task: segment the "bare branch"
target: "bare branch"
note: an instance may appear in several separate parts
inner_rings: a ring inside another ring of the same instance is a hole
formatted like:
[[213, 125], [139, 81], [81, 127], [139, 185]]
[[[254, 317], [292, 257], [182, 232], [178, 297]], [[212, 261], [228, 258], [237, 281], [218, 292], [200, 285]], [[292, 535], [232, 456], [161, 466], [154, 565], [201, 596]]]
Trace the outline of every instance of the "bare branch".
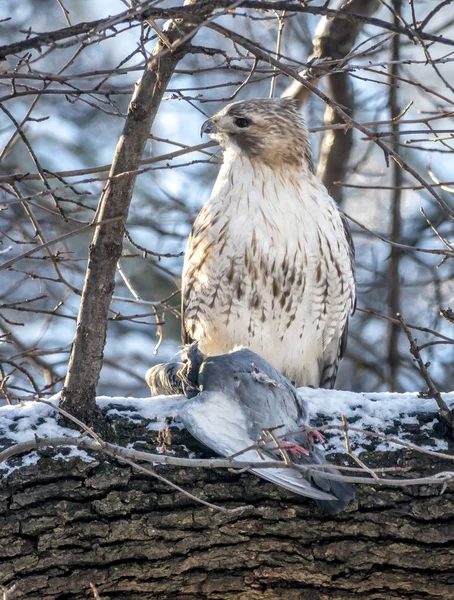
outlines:
[[[135, 178], [130, 177], [108, 183], [100, 202], [99, 215], [102, 220], [120, 216], [116, 222], [96, 230], [91, 248], [74, 341], [62, 395], [62, 405], [71, 413], [85, 421], [91, 423], [95, 413], [95, 394], [102, 364], [103, 349], [106, 341], [107, 316], [114, 290], [115, 272], [122, 250], [125, 229]], [[152, 124], [166, 88], [176, 66], [186, 52], [187, 46], [179, 43], [183, 38], [189, 41], [194, 31], [193, 23], [187, 21], [170, 25], [165, 34], [171, 42], [178, 45], [178, 51], [170, 52], [159, 40], [141, 80], [137, 87], [130, 105], [124, 129], [117, 147], [110, 174], [114, 175], [137, 169]]]
[[428, 386], [428, 397], [434, 398], [439, 408], [440, 418], [447, 423], [451, 430], [453, 430], [454, 418], [454, 412], [450, 410], [434, 383], [428, 371], [428, 367], [431, 363], [425, 363], [421, 357], [420, 352], [415, 340], [412, 335], [402, 316], [398, 313], [397, 317], [410, 343], [410, 351], [415, 358], [422, 375]]

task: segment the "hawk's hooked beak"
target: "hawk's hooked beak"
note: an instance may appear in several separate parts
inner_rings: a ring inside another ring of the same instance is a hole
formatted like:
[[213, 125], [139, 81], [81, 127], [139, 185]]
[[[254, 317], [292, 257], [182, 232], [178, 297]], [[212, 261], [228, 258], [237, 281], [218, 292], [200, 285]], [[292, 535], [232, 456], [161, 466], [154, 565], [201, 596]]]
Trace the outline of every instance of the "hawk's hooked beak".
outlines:
[[215, 123], [210, 119], [208, 119], [202, 124], [200, 132], [201, 138], [205, 132], [206, 135], [207, 134], [215, 133], [217, 130]]

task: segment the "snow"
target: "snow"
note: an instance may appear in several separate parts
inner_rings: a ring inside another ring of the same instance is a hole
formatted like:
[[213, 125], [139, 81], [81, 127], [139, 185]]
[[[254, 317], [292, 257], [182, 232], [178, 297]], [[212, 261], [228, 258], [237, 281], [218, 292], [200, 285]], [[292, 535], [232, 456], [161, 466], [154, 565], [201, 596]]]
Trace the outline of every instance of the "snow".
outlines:
[[[416, 393], [399, 394], [389, 393], [358, 393], [307, 388], [300, 388], [299, 393], [306, 403], [310, 417], [310, 424], [319, 427], [323, 425], [342, 425], [341, 416], [345, 416], [351, 427], [392, 435], [406, 441], [416, 431], [424, 434], [419, 446], [435, 450], [447, 450], [448, 442], [435, 436], [433, 428], [438, 422], [436, 417], [437, 407], [433, 399], [420, 398]], [[23, 404], [0, 407], [0, 449], [18, 443], [33, 441], [37, 435], [40, 439], [63, 437], [78, 438], [79, 432], [59, 425], [56, 419], [56, 412], [51, 406], [39, 402], [31, 401]], [[187, 400], [181, 396], [173, 396], [150, 398], [133, 398], [100, 396], [97, 400], [99, 406], [111, 417], [119, 417], [135, 422], [147, 420], [147, 429], [161, 430], [164, 418], [171, 418], [170, 427], [181, 427], [177, 414]], [[324, 431], [327, 438], [326, 451], [346, 452], [343, 431]], [[352, 450], [358, 454], [371, 448], [371, 438], [351, 431], [349, 435]], [[93, 461], [92, 457], [83, 450], [72, 447], [63, 454], [59, 452], [54, 456], [54, 460], [65, 460], [71, 456], [78, 456], [85, 461]], [[0, 464], [0, 476], [7, 476], [19, 467], [17, 459], [12, 464], [8, 462]], [[22, 457], [22, 466], [34, 464], [39, 460], [39, 454], [33, 451]], [[396, 448], [395, 444], [381, 441], [373, 449], [380, 450]], [[449, 407], [454, 407], [454, 392], [442, 394]], [[57, 395], [48, 400], [57, 406], [59, 399]]]
[[[59, 437], [67, 437], [76, 438], [80, 437], [80, 432], [57, 424], [56, 412], [51, 406], [39, 402], [31, 401], [15, 405], [8, 405], [0, 407], [0, 449], [13, 443], [19, 444], [33, 441], [37, 435], [40, 439], [47, 439]], [[39, 459], [39, 455], [35, 450], [22, 457], [19, 463], [16, 459], [13, 465], [10, 460], [0, 464], [0, 476], [6, 477], [22, 466], [36, 464]], [[63, 455], [60, 451], [54, 456], [54, 460], [66, 460], [70, 457], [77, 456], [86, 462], [90, 462], [94, 460], [91, 456], [84, 451], [71, 446]], [[58, 406], [59, 396], [58, 394], [47, 400]]]
[[[417, 415], [437, 413], [437, 406], [435, 400], [431, 398], [420, 398], [417, 393], [398, 394], [394, 393], [357, 393], [333, 390], [320, 390], [308, 388], [300, 388], [299, 392], [307, 403], [311, 420], [320, 417], [322, 421], [334, 425], [342, 425], [341, 415], [345, 416], [350, 425], [358, 428], [386, 434], [392, 429], [391, 436], [401, 438], [404, 442], [408, 437], [408, 426], [417, 425], [420, 431], [425, 431], [431, 434], [433, 426], [439, 421], [435, 418], [431, 421], [431, 426], [427, 423], [421, 425]], [[352, 432], [349, 435], [352, 449], [359, 453], [368, 449], [370, 439], [363, 435]], [[333, 431], [326, 449], [341, 452], [345, 450], [344, 433], [339, 431]], [[433, 450], [446, 450], [448, 446], [447, 441], [431, 437], [430, 444], [418, 444]], [[454, 407], [454, 392], [442, 394], [444, 400], [450, 408]], [[380, 450], [396, 449], [397, 445], [384, 441], [374, 448]]]
[[[9, 405], [0, 407], [0, 435], [9, 439], [17, 443], [21, 443], [29, 441], [34, 438], [35, 434], [42, 438], [47, 438], [61, 436], [66, 436], [77, 437], [80, 435], [77, 431], [62, 427], [57, 424], [55, 418], [56, 411], [51, 406], [38, 402], [30, 401], [15, 405]], [[54, 396], [47, 401], [58, 405], [58, 396]]]
[[[372, 425], [380, 428], [385, 421], [404, 418], [406, 414], [436, 412], [437, 407], [434, 399], [419, 398], [417, 393], [398, 394], [394, 393], [358, 393], [334, 390], [324, 390], [308, 388], [299, 388], [299, 392], [308, 403], [310, 414], [318, 412], [329, 415], [339, 415], [344, 414], [347, 418], [356, 417], [360, 414], [365, 415]], [[448, 405], [454, 406], [454, 392], [443, 394], [443, 398]]]
[[25, 467], [32, 465], [37, 464], [39, 460], [39, 455], [37, 451], [33, 451], [28, 454], [23, 456], [20, 462], [15, 464], [11, 464], [7, 462], [0, 464], [0, 473], [2, 477], [6, 478], [12, 473], [20, 468]]
[[164, 417], [177, 417], [182, 404], [186, 399], [180, 395], [164, 396], [152, 398], [134, 398], [99, 396], [97, 399], [98, 406], [102, 409], [107, 410], [107, 414], [120, 414], [124, 416], [125, 412], [109, 406], [113, 406], [119, 405], [129, 409], [143, 418], [152, 420], [155, 419], [161, 419]]
[[[426, 431], [430, 437], [429, 443], [419, 445], [434, 450], [445, 450], [449, 447], [445, 440], [435, 438], [431, 435], [433, 427], [439, 421], [434, 417], [438, 407], [433, 399], [420, 398], [417, 393], [398, 394], [394, 393], [360, 393], [332, 390], [324, 390], [300, 387], [299, 392], [307, 405], [311, 424], [320, 421], [325, 425], [342, 425], [341, 415], [345, 416], [350, 425], [358, 428], [387, 434], [391, 429], [393, 437], [400, 437], [403, 441], [408, 440], [408, 426], [419, 426], [420, 431]], [[124, 417], [130, 415], [134, 420], [141, 417], [155, 421], [147, 425], [149, 429], [160, 430], [164, 416], [178, 419], [178, 413], [185, 399], [181, 396], [170, 396], [166, 397], [146, 398], [98, 397], [98, 404], [110, 414], [120, 414]], [[326, 451], [345, 452], [344, 434], [340, 431], [329, 431]], [[370, 438], [350, 431], [349, 436], [352, 449], [358, 453], [370, 449]], [[398, 445], [383, 441], [374, 447], [378, 450], [396, 449]], [[445, 402], [454, 408], [454, 392], [443, 394]], [[418, 415], [433, 414], [434, 418], [428, 423], [420, 424]], [[108, 407], [113, 405], [128, 408], [128, 412]], [[177, 422], [171, 426], [179, 426]]]

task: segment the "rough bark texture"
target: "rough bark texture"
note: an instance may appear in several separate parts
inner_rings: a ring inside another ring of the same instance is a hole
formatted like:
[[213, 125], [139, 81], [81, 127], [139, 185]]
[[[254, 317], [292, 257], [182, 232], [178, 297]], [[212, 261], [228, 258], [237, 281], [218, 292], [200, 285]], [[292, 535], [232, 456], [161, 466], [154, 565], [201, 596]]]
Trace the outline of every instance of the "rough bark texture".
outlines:
[[[343, 188], [336, 185], [336, 182], [343, 182], [345, 179], [353, 143], [353, 129], [346, 130], [327, 130], [322, 139], [317, 167], [317, 175], [327, 188], [334, 199], [341, 205], [343, 200]], [[348, 75], [344, 73], [331, 74], [329, 81], [330, 97], [341, 105], [353, 109], [353, 89], [351, 81]], [[342, 123], [342, 120], [331, 107], [327, 106], [325, 110], [324, 121], [325, 125], [333, 125]]]
[[[391, 185], [393, 186], [390, 212], [391, 222], [390, 240], [398, 244], [402, 238], [402, 192], [403, 170], [394, 160], [391, 165]], [[393, 319], [401, 310], [401, 292], [400, 267], [402, 253], [398, 247], [393, 245], [390, 250], [390, 257], [388, 271], [388, 313]], [[401, 325], [390, 322], [388, 326], [389, 335], [388, 342], [388, 353], [387, 360], [389, 367], [389, 383], [392, 390], [401, 391], [399, 384], [399, 377], [401, 366], [399, 347], [399, 342], [402, 331]], [[390, 76], [389, 103], [390, 119], [396, 119], [401, 111], [399, 104], [399, 89], [394, 78], [399, 75], [400, 47], [400, 36], [395, 36], [391, 41], [391, 55]], [[399, 132], [400, 126], [398, 121], [391, 124], [391, 129], [393, 133], [391, 140], [393, 150], [399, 152]], [[393, 22], [398, 22], [402, 11], [402, 0], [393, 0], [393, 8], [395, 12]]]
[[[77, 323], [67, 374], [62, 394], [62, 407], [86, 423], [92, 423], [95, 413], [95, 393], [101, 369], [106, 336], [108, 312], [115, 286], [116, 266], [122, 252], [124, 232], [136, 176], [127, 176], [109, 182], [100, 201], [98, 220], [118, 219], [97, 228], [89, 252], [89, 258]], [[124, 128], [117, 146], [109, 177], [137, 169], [153, 122], [163, 95], [176, 66], [186, 52], [195, 25], [189, 21], [172, 24], [165, 33], [171, 43], [187, 38], [185, 42], [170, 51], [159, 41], [136, 89], [129, 107]]]
[[[361, 24], [338, 18], [328, 19], [324, 17], [317, 28], [312, 43], [312, 52], [309, 60], [316, 58], [318, 62], [322, 61], [320, 67], [315, 66], [308, 72], [303, 73], [314, 84], [321, 75], [327, 74], [338, 66], [338, 62], [334, 62], [329, 65], [323, 65], [323, 59], [330, 59], [334, 61], [341, 61], [352, 51], [362, 28]], [[336, 186], [333, 182], [344, 181], [353, 142], [353, 130], [327, 130], [323, 136], [317, 168], [317, 175], [329, 190], [331, 195], [337, 202], [341, 203], [343, 199], [343, 188]], [[348, 73], [339, 72], [330, 75], [327, 79], [329, 94], [332, 99], [341, 106], [353, 109], [354, 103], [352, 83]], [[367, 16], [373, 15], [382, 4], [377, 0], [350, 0], [346, 2], [339, 0], [334, 6], [346, 12]], [[303, 104], [309, 96], [309, 90], [297, 81], [293, 81], [285, 91], [283, 96], [296, 98]], [[324, 122], [327, 126], [344, 122], [330, 107], [326, 106]]]
[[[91, 464], [72, 457], [66, 461], [53, 459], [54, 450], [43, 452], [39, 464], [19, 469], [0, 482], [0, 585], [18, 584], [12, 599], [55, 600], [93, 598], [89, 583], [97, 584], [102, 599], [155, 600], [353, 600], [430, 600], [451, 598], [454, 581], [454, 491], [448, 490], [441, 496], [437, 488], [376, 489], [364, 486], [358, 489], [358, 498], [345, 513], [333, 518], [321, 516], [314, 504], [245, 473], [161, 468], [157, 470], [193, 493], [225, 507], [251, 505], [240, 514], [232, 515], [212, 511], [151, 478], [131, 473], [131, 469], [99, 456]], [[366, 458], [370, 466], [396, 464], [415, 467], [414, 475], [450, 469], [452, 465], [410, 452], [372, 453]], [[121, 443], [141, 441], [140, 449], [155, 447], [158, 433], [145, 429], [143, 424], [115, 424]], [[172, 451], [188, 454], [186, 446], [200, 455], [201, 448], [184, 431], [173, 433]]]

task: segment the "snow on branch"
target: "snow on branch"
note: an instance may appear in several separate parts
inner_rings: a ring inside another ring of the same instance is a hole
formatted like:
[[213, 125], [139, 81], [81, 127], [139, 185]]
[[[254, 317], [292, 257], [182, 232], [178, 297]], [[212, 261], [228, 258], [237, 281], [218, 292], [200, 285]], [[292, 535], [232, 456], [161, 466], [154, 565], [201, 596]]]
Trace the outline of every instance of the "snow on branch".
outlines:
[[[454, 460], [454, 454], [450, 453], [448, 441], [442, 438], [434, 401], [411, 393], [404, 394], [382, 393], [356, 393], [321, 389], [299, 388], [313, 418], [311, 424], [328, 436], [326, 451], [350, 455], [360, 466], [346, 466], [345, 462], [336, 466], [343, 474], [325, 473], [319, 476], [352, 483], [388, 486], [436, 485], [444, 487], [454, 479], [454, 470], [441, 472], [422, 477], [413, 477], [406, 474], [412, 468], [397, 466], [388, 468], [370, 469], [357, 455], [369, 451], [395, 450], [404, 448], [448, 460]], [[49, 401], [43, 400], [0, 408], [0, 473], [5, 477], [18, 468], [38, 462], [39, 456], [37, 450], [47, 447], [70, 447], [70, 456], [78, 456], [85, 461], [94, 460], [90, 453], [100, 453], [130, 465], [133, 469], [157, 478], [196, 500], [200, 501], [156, 471], [139, 463], [155, 466], [237, 469], [241, 472], [251, 468], [295, 468], [308, 472], [322, 465], [289, 465], [282, 461], [237, 462], [232, 458], [199, 458], [174, 456], [172, 448], [167, 447], [165, 454], [159, 446], [156, 452], [147, 452], [106, 442], [85, 425], [79, 422], [80, 431], [65, 427], [57, 417], [61, 415], [74, 419], [58, 406], [59, 397], [55, 396]], [[182, 429], [177, 416], [186, 400], [182, 395], [150, 398], [101, 397], [96, 400], [106, 418], [145, 424], [144, 439], [150, 430], [160, 432], [167, 427]], [[444, 400], [451, 408], [454, 404], [454, 392], [444, 394]], [[26, 455], [20, 463], [10, 460], [20, 455]], [[227, 509], [202, 501], [212, 508], [223, 510]], [[55, 459], [65, 459], [58, 452]], [[273, 433], [279, 440], [278, 429]], [[386, 477], [386, 472], [391, 472], [391, 477]]]

